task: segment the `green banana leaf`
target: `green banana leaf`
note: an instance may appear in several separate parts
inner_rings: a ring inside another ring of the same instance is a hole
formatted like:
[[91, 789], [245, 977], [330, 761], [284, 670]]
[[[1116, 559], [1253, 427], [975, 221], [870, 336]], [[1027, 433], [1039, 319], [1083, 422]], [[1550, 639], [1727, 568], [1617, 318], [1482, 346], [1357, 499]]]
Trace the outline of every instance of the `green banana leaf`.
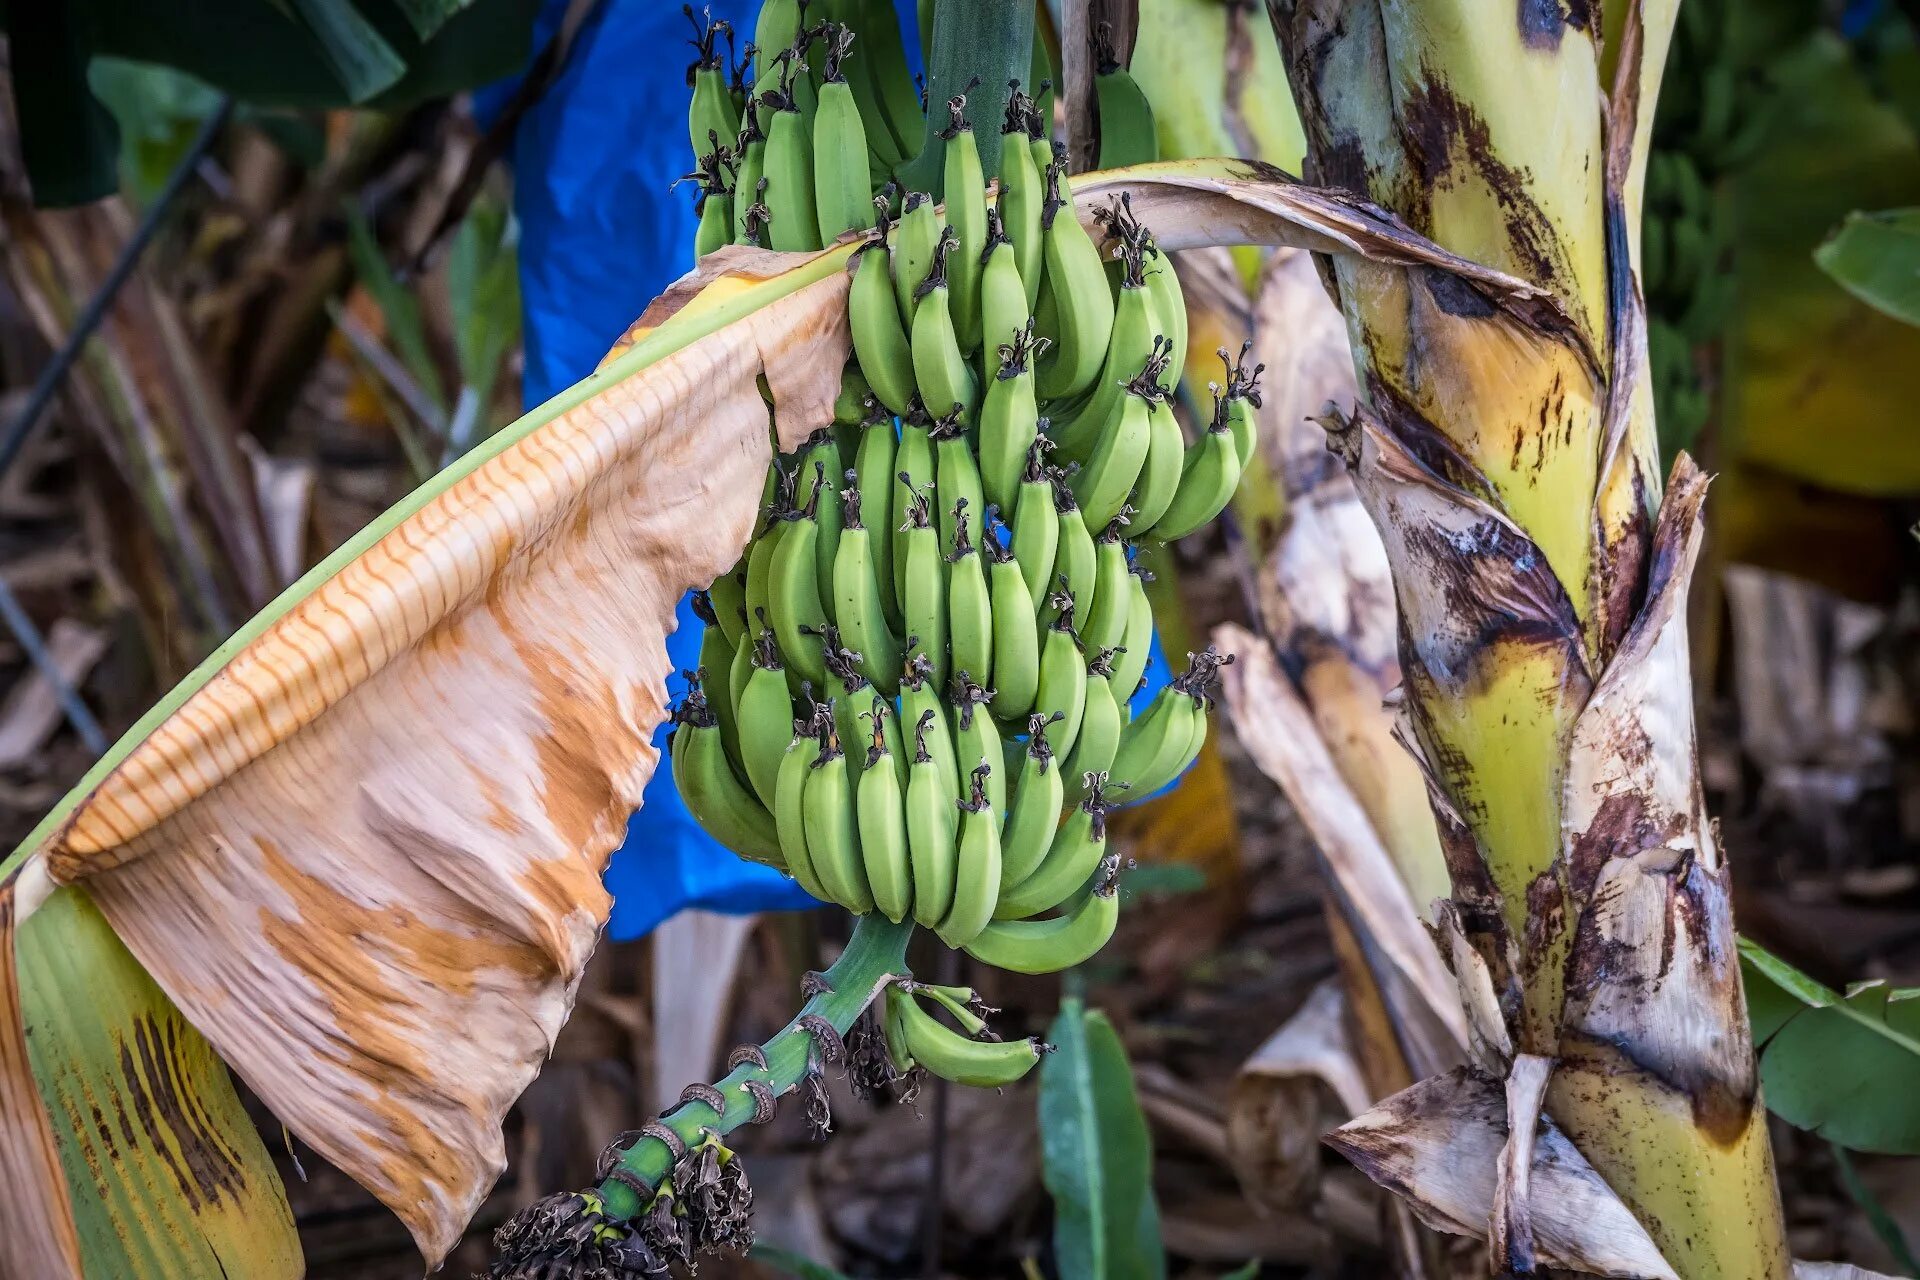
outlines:
[[1859, 300], [1908, 325], [1920, 325], [1920, 207], [1874, 213], [1854, 212], [1814, 253], [1815, 260], [1823, 271]]
[[1042, 1064], [1039, 1106], [1044, 1179], [1055, 1206], [1054, 1249], [1058, 1274], [1084, 1280], [1157, 1280], [1165, 1275], [1165, 1260], [1151, 1179], [1153, 1147], [1135, 1091], [1130, 1065], [1116, 1032], [1104, 1012], [1086, 1010], [1080, 998], [1068, 997], [1047, 1034], [1055, 1050]]
[[1743, 937], [1740, 946], [1749, 1011], [1767, 1108], [1797, 1127], [1813, 1131], [1841, 1146], [1860, 1151], [1911, 1155], [1920, 1150], [1920, 1000], [1920, 988], [1895, 988], [1883, 982], [1854, 983], [1844, 995], [1828, 988]]

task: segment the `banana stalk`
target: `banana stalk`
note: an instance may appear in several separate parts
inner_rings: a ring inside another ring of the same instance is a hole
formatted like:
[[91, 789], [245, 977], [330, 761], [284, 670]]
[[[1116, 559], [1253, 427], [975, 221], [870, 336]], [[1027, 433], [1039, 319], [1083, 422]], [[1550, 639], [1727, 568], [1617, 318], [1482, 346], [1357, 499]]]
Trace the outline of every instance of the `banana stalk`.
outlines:
[[[1613, 39], [1559, 7], [1456, 0], [1400, 4], [1284, 0], [1269, 6], [1307, 126], [1310, 173], [1381, 202], [1442, 247], [1536, 286], [1535, 309], [1498, 315], [1475, 290], [1354, 258], [1334, 259], [1331, 275], [1354, 342], [1362, 401], [1324, 419], [1388, 548], [1399, 606], [1405, 687], [1398, 732], [1424, 766], [1454, 889], [1437, 927], [1465, 996], [1476, 1066], [1506, 1085], [1512, 1134], [1489, 1226], [1496, 1267], [1526, 1273], [1536, 1266], [1523, 1158], [1542, 1107], [1637, 1218], [1681, 1280], [1786, 1277], [1789, 1266], [1733, 944], [1727, 863], [1699, 799], [1683, 602], [1697, 544], [1704, 479], [1682, 457], [1662, 498], [1631, 229], [1672, 4], [1629, 5]], [[1346, 1148], [1377, 1173], [1380, 1128]]]

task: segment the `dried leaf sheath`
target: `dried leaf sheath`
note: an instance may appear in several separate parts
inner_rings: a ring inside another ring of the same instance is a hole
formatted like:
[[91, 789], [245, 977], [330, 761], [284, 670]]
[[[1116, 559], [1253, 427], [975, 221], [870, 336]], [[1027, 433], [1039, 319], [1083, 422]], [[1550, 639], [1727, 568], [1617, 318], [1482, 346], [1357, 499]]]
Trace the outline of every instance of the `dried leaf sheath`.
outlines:
[[5, 1186], [7, 1208], [0, 1223], [0, 1276], [43, 1276], [53, 1280], [80, 1276], [79, 1244], [52, 1133], [27, 1054], [21, 994], [12, 958], [16, 933], [16, 876], [0, 882], [0, 1118], [0, 1186]]
[[219, 1051], [303, 1140], [368, 1185], [406, 1221], [431, 1261], [444, 1255], [505, 1163], [498, 1122], [546, 1057], [609, 905], [599, 876], [655, 763], [649, 738], [664, 714], [665, 636], [681, 594], [723, 572], [747, 536], [768, 457], [767, 410], [756, 381], [767, 375], [789, 444], [828, 419], [846, 349], [843, 275], [828, 254], [782, 297], [655, 360], [614, 367], [588, 394], [445, 487], [283, 613], [136, 745], [35, 851], [61, 882], [83, 878], [116, 932]]

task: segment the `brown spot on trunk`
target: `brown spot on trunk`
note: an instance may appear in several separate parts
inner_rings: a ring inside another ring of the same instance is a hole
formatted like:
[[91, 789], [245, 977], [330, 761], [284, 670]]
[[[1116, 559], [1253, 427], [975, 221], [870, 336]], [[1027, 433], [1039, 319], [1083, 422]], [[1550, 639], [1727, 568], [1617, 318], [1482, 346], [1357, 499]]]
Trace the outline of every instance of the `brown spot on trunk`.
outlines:
[[1559, 0], [1518, 0], [1517, 7], [1518, 27], [1523, 41], [1531, 48], [1547, 50], [1558, 49], [1568, 17]]
[[1529, 977], [1537, 973], [1555, 954], [1566, 924], [1566, 898], [1560, 880], [1560, 865], [1556, 859], [1555, 864], [1535, 877], [1528, 885], [1526, 933], [1521, 963]]

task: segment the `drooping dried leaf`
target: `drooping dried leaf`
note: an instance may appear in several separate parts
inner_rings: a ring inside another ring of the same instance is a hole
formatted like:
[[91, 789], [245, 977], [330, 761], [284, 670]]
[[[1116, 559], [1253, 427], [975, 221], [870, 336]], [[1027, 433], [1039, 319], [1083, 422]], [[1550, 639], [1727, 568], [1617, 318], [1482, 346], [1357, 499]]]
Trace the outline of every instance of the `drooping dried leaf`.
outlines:
[[1309, 1189], [1320, 1158], [1319, 1142], [1325, 1114], [1335, 1109], [1349, 1117], [1365, 1110], [1372, 1100], [1345, 1027], [1345, 1003], [1338, 983], [1329, 979], [1318, 986], [1299, 1009], [1238, 1069], [1228, 1098], [1225, 1130], [1229, 1157], [1243, 1191], [1257, 1203], [1276, 1211], [1299, 1204]]

